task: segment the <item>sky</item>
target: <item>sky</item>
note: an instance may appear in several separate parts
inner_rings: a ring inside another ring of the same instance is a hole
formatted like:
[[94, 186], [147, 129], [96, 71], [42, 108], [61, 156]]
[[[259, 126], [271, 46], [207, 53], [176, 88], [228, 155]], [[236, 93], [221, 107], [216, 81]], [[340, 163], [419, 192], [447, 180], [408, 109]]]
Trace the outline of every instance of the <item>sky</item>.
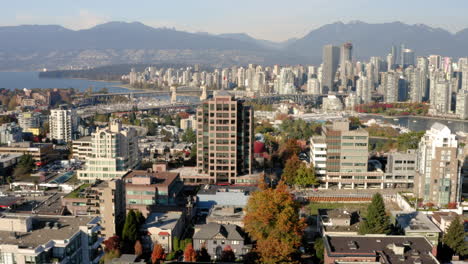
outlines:
[[86, 29], [102, 23], [113, 21], [140, 22], [153, 27], [168, 27], [191, 32], [207, 32], [215, 34], [226, 33], [246, 33], [256, 38], [277, 41], [282, 41], [296, 37], [302, 37], [312, 30], [324, 25], [340, 21], [347, 23], [356, 20], [372, 23], [379, 23], [399, 21], [410, 24], [425, 24], [455, 32], [468, 27], [468, 20], [466, 16], [468, 9], [468, 0], [164, 0], [1, 0], [0, 5], [0, 26], [7, 26], [29, 24], [56, 24], [72, 29]]

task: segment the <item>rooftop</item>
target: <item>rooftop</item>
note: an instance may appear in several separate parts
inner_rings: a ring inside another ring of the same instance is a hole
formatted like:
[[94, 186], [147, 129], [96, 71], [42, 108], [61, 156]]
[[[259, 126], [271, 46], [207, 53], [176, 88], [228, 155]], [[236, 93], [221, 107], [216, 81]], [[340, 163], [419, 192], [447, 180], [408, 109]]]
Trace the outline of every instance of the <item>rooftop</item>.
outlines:
[[154, 212], [149, 215], [146, 220], [145, 223], [142, 228], [144, 229], [153, 228], [155, 227], [160, 229], [171, 230], [175, 227], [177, 223], [182, 216], [182, 212], [170, 211], [168, 212]]
[[153, 172], [142, 170], [133, 170], [126, 174], [123, 178], [126, 184], [127, 183], [132, 183], [132, 178], [141, 177], [148, 177], [153, 178], [151, 182], [151, 184], [161, 187], [163, 186], [166, 187], [173, 183], [179, 175], [179, 173], [171, 172]]
[[228, 186], [208, 185], [203, 186], [198, 193], [198, 195], [202, 194], [203, 195], [215, 195], [218, 193], [243, 193], [246, 195], [250, 195], [251, 192], [258, 190], [259, 189], [255, 186]]
[[404, 229], [405, 233], [416, 232], [441, 232], [441, 230], [431, 221], [427, 215], [420, 212], [409, 212], [411, 213], [403, 212], [395, 212], [395, 211], [391, 213], [395, 216], [396, 220], [401, 228]]
[[5, 153], [1, 153], [3, 154], [0, 154], [0, 163], [1, 163], [12, 160], [13, 159], [18, 158], [24, 155], [20, 153], [13, 153], [9, 154]]
[[224, 237], [229, 240], [244, 240], [243, 231], [236, 225], [226, 225], [214, 223], [209, 223], [204, 225], [196, 227], [197, 232], [193, 236], [194, 239], [199, 239], [206, 240], [211, 239], [218, 234], [220, 234]]
[[432, 245], [426, 238], [422, 237], [367, 235], [369, 236], [325, 236], [324, 242], [324, 246], [328, 256], [336, 258], [345, 257], [353, 257], [357, 259], [361, 257], [375, 257], [380, 263], [425, 263], [423, 264], [439, 263], [432, 254]]
[[61, 216], [59, 217], [38, 217], [34, 216], [32, 221], [33, 229], [32, 231], [26, 233], [18, 232], [14, 235], [9, 231], [0, 231], [0, 243], [4, 245], [16, 245], [20, 248], [25, 248], [32, 249], [45, 244], [51, 240], [65, 240], [70, 238], [79, 231], [80, 226], [87, 226], [95, 217], [84, 216], [78, 217]]

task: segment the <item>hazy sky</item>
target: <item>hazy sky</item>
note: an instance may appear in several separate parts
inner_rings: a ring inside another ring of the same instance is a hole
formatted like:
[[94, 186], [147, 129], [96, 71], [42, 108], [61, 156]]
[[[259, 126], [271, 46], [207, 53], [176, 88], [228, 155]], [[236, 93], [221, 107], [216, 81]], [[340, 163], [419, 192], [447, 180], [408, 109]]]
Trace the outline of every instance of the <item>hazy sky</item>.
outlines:
[[279, 41], [294, 37], [302, 37], [310, 31], [322, 25], [339, 21], [347, 22], [357, 20], [372, 23], [400, 21], [411, 24], [421, 23], [446, 29], [454, 33], [468, 26], [468, 0], [280, 0], [126, 0], [1, 0], [0, 11], [0, 25], [41, 24], [59, 24], [72, 29], [79, 29], [88, 28], [98, 24], [110, 21], [125, 21], [129, 22], [138, 21], [150, 26], [159, 27], [164, 26], [192, 32], [202, 31], [212, 33], [235, 33], [244, 32], [257, 38]]

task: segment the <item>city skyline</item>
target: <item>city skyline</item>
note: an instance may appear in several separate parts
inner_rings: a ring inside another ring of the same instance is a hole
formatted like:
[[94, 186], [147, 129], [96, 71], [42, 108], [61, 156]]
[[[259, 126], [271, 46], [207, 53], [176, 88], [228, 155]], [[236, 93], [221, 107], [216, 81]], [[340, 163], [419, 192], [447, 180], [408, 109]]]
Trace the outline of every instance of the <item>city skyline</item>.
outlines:
[[[123, 1], [81, 1], [77, 3], [69, 3], [52, 0], [47, 5], [37, 2], [31, 2], [26, 8], [23, 4], [11, 2], [1, 7], [4, 11], [0, 20], [0, 26], [8, 26], [28, 24], [53, 24], [76, 30], [89, 28], [96, 25], [112, 21], [140, 22], [153, 27], [167, 27], [190, 32], [207, 32], [212, 34], [231, 33], [246, 33], [255, 38], [276, 41], [284, 41], [288, 39], [302, 37], [311, 31], [324, 25], [340, 21], [346, 23], [358, 20], [368, 23], [381, 23], [399, 21], [408, 24], [424, 24], [429, 26], [442, 28], [454, 33], [468, 27], [468, 23], [464, 18], [464, 11], [468, 6], [468, 2], [459, 0], [452, 0], [450, 5], [446, 3], [434, 0], [405, 2], [401, 0], [394, 1], [390, 3], [370, 0], [348, 1], [339, 0], [327, 1], [318, 0], [308, 1], [298, 0], [294, 4], [275, 1], [266, 1], [262, 0], [252, 3], [245, 1], [237, 1], [235, 5], [226, 3], [220, 4], [211, 0], [200, 2], [192, 2], [180, 3], [156, 1], [140, 1], [136, 4], [130, 5]], [[424, 12], [419, 11], [424, 2]]]

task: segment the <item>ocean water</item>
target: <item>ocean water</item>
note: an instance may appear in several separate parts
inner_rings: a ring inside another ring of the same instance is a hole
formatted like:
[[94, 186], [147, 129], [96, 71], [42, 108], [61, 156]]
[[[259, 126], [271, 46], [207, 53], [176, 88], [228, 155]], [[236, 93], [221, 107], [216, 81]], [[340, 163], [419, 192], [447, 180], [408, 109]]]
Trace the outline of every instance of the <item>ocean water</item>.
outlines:
[[119, 83], [115, 82], [109, 82], [93, 81], [81, 79], [67, 79], [45, 78], [39, 78], [39, 72], [0, 72], [0, 88], [12, 89], [21, 89], [25, 88], [29, 89], [38, 88], [73, 88], [82, 91], [92, 87], [94, 91], [98, 91], [102, 88], [107, 88], [110, 93], [126, 92], [130, 90], [129, 89], [118, 87]]

